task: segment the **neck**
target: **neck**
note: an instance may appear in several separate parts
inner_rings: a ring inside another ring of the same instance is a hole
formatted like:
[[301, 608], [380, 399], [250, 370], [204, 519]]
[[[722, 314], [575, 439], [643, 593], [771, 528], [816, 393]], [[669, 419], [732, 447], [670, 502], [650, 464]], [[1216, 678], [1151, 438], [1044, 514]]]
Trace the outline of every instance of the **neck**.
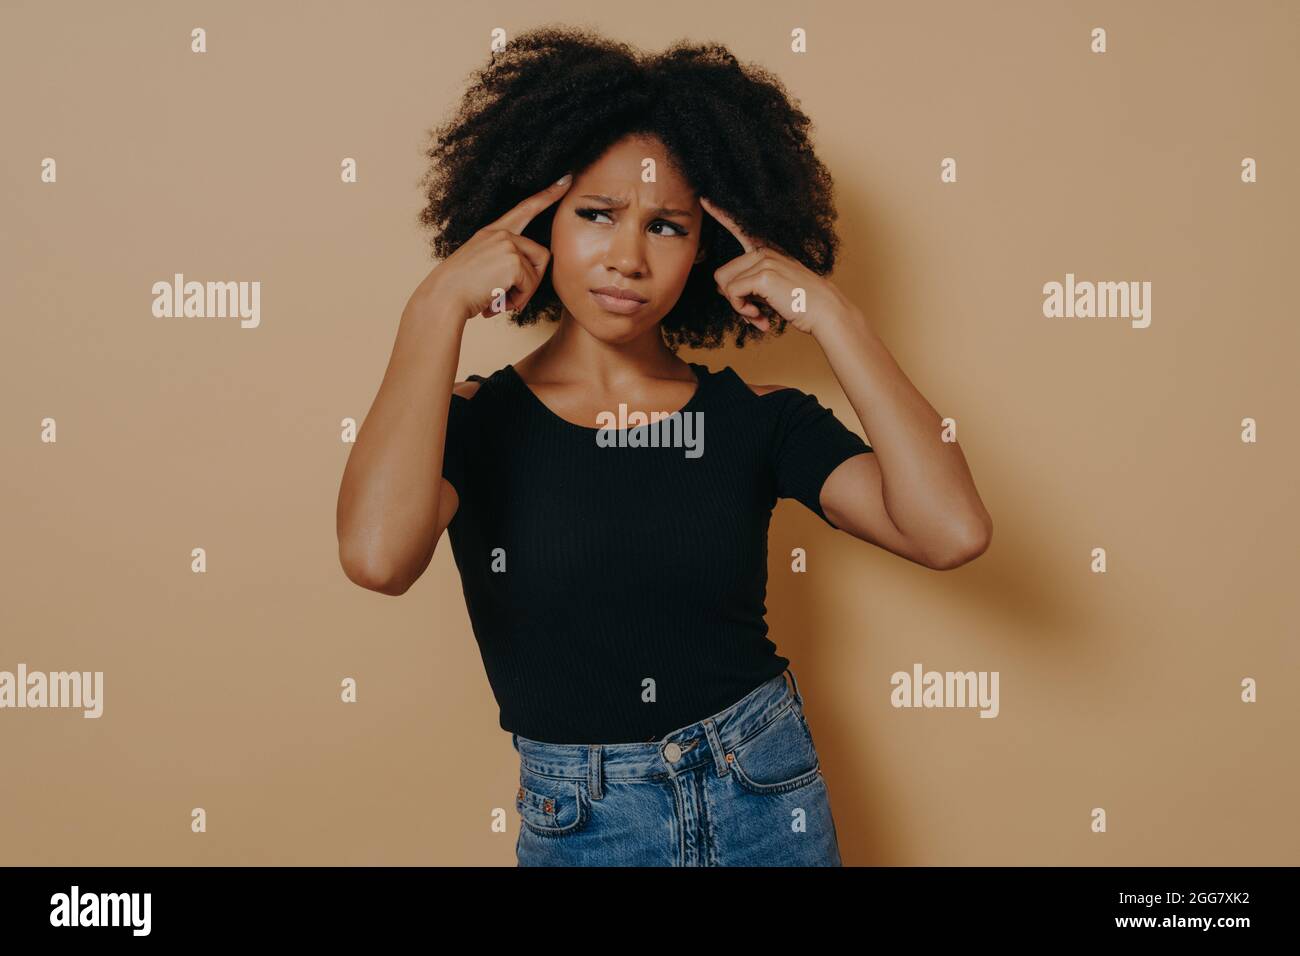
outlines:
[[686, 362], [670, 350], [664, 341], [657, 322], [636, 338], [625, 342], [607, 342], [593, 336], [577, 322], [566, 307], [554, 333], [549, 339], [518, 363], [515, 367], [524, 366], [534, 380], [555, 382], [580, 381], [592, 384], [599, 389], [618, 390], [627, 383], [646, 378], [694, 380]]

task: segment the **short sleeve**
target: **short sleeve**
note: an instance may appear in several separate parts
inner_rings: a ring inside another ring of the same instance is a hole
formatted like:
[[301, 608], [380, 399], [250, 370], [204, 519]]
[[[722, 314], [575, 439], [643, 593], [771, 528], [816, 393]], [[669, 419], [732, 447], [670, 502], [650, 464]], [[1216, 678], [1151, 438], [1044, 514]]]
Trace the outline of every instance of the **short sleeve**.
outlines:
[[851, 457], [874, 450], [861, 437], [847, 427], [813, 395], [794, 388], [785, 388], [758, 398], [775, 404], [771, 450], [771, 458], [777, 497], [797, 499], [830, 526], [835, 527], [820, 506], [820, 493], [827, 477], [844, 461]]
[[[466, 473], [471, 457], [472, 446], [478, 432], [474, 420], [475, 401], [452, 392], [450, 401], [443, 459], [442, 475], [457, 491], [459, 497], [464, 498]], [[475, 380], [479, 376], [469, 376]]]

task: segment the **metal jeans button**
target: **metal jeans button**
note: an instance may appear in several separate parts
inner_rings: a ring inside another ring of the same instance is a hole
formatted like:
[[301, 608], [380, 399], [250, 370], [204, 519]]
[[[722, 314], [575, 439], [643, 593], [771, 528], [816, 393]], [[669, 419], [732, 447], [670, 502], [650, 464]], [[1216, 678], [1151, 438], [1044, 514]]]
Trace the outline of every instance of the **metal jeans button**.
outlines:
[[671, 742], [664, 748], [664, 756], [670, 763], [674, 763], [682, 756], [682, 751], [679, 745], [675, 742]]

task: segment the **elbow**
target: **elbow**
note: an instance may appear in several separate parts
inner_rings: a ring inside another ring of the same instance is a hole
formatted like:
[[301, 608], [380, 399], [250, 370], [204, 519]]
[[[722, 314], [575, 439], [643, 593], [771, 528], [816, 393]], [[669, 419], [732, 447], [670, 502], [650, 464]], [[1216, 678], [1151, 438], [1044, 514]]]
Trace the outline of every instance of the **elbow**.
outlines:
[[992, 531], [992, 523], [989, 515], [985, 514], [977, 520], [961, 528], [953, 537], [953, 543], [939, 559], [930, 563], [931, 569], [943, 571], [955, 569], [972, 561], [984, 553], [991, 543]]
[[408, 590], [412, 582], [409, 575], [401, 574], [391, 564], [377, 558], [372, 554], [365, 553], [341, 544], [339, 553], [340, 563], [347, 578], [355, 584], [368, 590], [391, 596], [400, 596]]

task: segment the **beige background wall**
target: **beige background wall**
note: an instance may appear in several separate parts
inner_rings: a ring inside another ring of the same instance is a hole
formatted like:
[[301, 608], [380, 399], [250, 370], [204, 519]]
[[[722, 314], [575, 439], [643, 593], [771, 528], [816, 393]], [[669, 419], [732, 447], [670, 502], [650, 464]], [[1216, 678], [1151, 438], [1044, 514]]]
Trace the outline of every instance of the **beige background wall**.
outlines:
[[[957, 572], [935, 573], [827, 528], [794, 501], [779, 503], [771, 537], [771, 634], [800, 677], [848, 864], [1294, 864], [1300, 861], [1297, 677], [1296, 247], [1300, 6], [1290, 3], [656, 3], [597, 6], [588, 3], [178, 4], [6, 3], [0, 16], [0, 81], [4, 86], [2, 406], [5, 569], [0, 669], [104, 671], [104, 717], [54, 710], [0, 710], [0, 864], [514, 864], [516, 756], [496, 717], [446, 539], [416, 587], [397, 600], [352, 586], [337, 564], [333, 510], [346, 453], [339, 422], [365, 416], [385, 366], [402, 305], [431, 264], [415, 220], [424, 130], [442, 118], [487, 52], [491, 28], [581, 22], [651, 50], [682, 37], [717, 40], [776, 71], [814, 119], [817, 146], [836, 178], [844, 253], [833, 279], [864, 309], [913, 381], [942, 413], [951, 416], [997, 530], [989, 552]], [[862, 430], [813, 339], [794, 332], [761, 348], [684, 355], [757, 382], [799, 385]], [[919, 661], [928, 669], [1000, 671], [1001, 715], [891, 708], [889, 676]], [[150, 285], [178, 271], [192, 279], [262, 282], [261, 323], [152, 317]], [[1078, 279], [1152, 282], [1152, 324], [1043, 318], [1043, 283]], [[459, 375], [496, 370], [535, 347], [546, 333], [479, 319], [467, 331]], [[810, 550], [809, 574], [789, 573], [793, 546]], [[789, 52], [791, 28], [808, 29], [809, 53]], [[359, 681], [359, 703], [340, 703], [340, 680]], [[346, 156], [359, 160], [359, 183], [338, 181]], [[1088, 51], [1095, 26], [1108, 30], [1109, 53]], [[193, 27], [206, 28], [209, 53], [189, 52]], [[1092, 807], [1107, 809], [1107, 833], [1089, 832]], [[957, 159], [958, 183], [939, 182], [940, 161]], [[190, 572], [191, 548], [207, 549], [207, 573]], [[1258, 703], [1240, 701], [1242, 678], [1258, 680]], [[208, 832], [191, 833], [191, 808], [206, 808]], [[1242, 158], [1258, 161], [1259, 182], [1241, 183]], [[1242, 418], [1258, 420], [1258, 443], [1241, 442]], [[1107, 549], [1108, 573], [1090, 571], [1092, 548]], [[39, 181], [44, 158], [57, 160], [58, 184]], [[494, 807], [506, 809], [509, 832], [490, 832]], [[43, 418], [57, 420], [57, 444], [40, 441]]]

